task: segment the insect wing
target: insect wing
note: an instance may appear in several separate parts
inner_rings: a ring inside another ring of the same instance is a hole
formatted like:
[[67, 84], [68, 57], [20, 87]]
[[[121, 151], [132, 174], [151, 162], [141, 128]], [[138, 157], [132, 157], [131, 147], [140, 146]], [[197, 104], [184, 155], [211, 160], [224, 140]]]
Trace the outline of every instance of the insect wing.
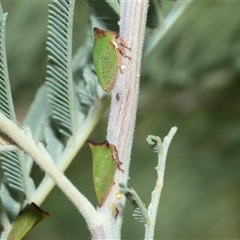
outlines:
[[100, 84], [105, 91], [110, 92], [112, 89], [116, 80], [116, 76], [118, 71], [118, 60], [117, 53], [113, 44], [112, 41], [114, 37], [114, 32], [101, 30], [96, 28], [94, 28], [94, 39], [93, 56], [93, 60], [97, 76]]

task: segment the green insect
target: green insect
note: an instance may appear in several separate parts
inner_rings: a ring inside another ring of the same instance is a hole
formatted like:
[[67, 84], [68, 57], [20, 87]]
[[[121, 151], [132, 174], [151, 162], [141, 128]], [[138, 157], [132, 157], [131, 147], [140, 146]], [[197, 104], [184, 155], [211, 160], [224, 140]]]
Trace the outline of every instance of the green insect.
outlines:
[[23, 239], [24, 236], [37, 224], [45, 218], [49, 217], [49, 214], [41, 209], [36, 204], [32, 202], [31, 204], [27, 204], [20, 212], [16, 218], [13, 223], [10, 231], [5, 239], [10, 240]]
[[93, 30], [94, 36], [93, 59], [94, 64], [96, 72], [99, 82], [102, 87], [104, 91], [109, 92], [111, 91], [115, 83], [117, 74], [119, 69], [122, 74], [125, 67], [122, 63], [121, 59], [121, 55], [131, 60], [131, 57], [126, 55], [125, 49], [132, 50], [126, 44], [124, 40], [115, 32], [106, 30], [102, 30], [96, 27]]
[[120, 167], [122, 163], [119, 161], [118, 157], [118, 153], [116, 147], [106, 141], [102, 142], [97, 142], [88, 140], [88, 144], [90, 148], [92, 153], [93, 167], [93, 179], [95, 191], [97, 197], [98, 203], [99, 203], [101, 207], [108, 196], [108, 195], [114, 183], [114, 176], [117, 168], [118, 169], [122, 171], [123, 171]]

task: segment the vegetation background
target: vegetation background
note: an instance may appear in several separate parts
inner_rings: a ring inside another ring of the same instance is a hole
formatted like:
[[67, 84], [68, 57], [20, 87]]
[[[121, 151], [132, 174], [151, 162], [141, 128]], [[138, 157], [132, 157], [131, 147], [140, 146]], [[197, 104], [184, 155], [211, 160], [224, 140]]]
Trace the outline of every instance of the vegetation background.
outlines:
[[[143, 63], [139, 105], [131, 165], [129, 186], [134, 187], [147, 206], [156, 178], [154, 167], [157, 163], [157, 157], [149, 149], [145, 139], [150, 134], [165, 136], [172, 126], [176, 125], [179, 129], [170, 147], [167, 163], [164, 186], [159, 211], [155, 238], [170, 239], [240, 239], [240, 190], [240, 120], [240, 2], [227, 1], [203, 2], [199, 1], [192, 4]], [[2, 1], [3, 11], [9, 13], [7, 23], [7, 50], [10, 80], [18, 121], [22, 121], [38, 87], [44, 82], [46, 67], [46, 59], [45, 42], [47, 34], [47, 13], [49, 1]], [[29, 233], [26, 239], [86, 239], [90, 237], [84, 221], [75, 208], [58, 189], [54, 189], [41, 207], [50, 213], [51, 217], [41, 223]], [[66, 173], [75, 185], [93, 202], [97, 205], [92, 183], [90, 150], [85, 145]], [[86, 37], [89, 8], [85, 1], [79, 0], [76, 4], [74, 32], [73, 53]], [[144, 226], [131, 217], [133, 209], [127, 204], [123, 227], [122, 239], [143, 239]], [[106, 134], [107, 112], [89, 138], [96, 140], [104, 140]], [[38, 179], [43, 173], [36, 166], [33, 179]], [[164, 3], [167, 12], [169, 2]]]

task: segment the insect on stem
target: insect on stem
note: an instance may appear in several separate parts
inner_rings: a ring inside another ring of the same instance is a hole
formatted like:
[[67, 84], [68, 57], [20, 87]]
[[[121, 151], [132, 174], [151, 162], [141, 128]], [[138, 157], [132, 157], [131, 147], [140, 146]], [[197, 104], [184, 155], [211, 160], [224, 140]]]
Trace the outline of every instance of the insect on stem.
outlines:
[[104, 30], [95, 27], [93, 29], [94, 37], [93, 56], [93, 60], [96, 72], [99, 82], [103, 89], [107, 92], [111, 91], [115, 83], [117, 74], [119, 69], [121, 74], [126, 67], [126, 65], [122, 63], [122, 56], [131, 60], [131, 57], [126, 54], [125, 49], [131, 50], [131, 48], [127, 46], [126, 42], [120, 37], [118, 33], [112, 31]]

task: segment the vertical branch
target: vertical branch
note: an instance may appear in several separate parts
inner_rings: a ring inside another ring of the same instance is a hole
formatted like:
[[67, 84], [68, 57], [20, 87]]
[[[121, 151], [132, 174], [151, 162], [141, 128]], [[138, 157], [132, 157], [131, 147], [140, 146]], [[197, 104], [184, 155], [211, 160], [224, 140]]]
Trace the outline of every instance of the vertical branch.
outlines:
[[156, 152], [158, 152], [158, 164], [156, 168], [157, 172], [157, 179], [156, 183], [155, 188], [152, 193], [151, 202], [148, 208], [148, 213], [151, 223], [150, 225], [145, 224], [145, 238], [143, 239], [153, 239], [156, 221], [158, 206], [159, 206], [160, 198], [163, 186], [166, 160], [169, 146], [174, 136], [177, 131], [177, 127], [172, 127], [169, 133], [168, 134], [164, 139], [163, 143], [162, 143], [160, 138], [159, 137], [149, 136], [147, 140], [149, 144], [154, 146], [155, 144]]
[[127, 179], [134, 131], [136, 118], [138, 96], [139, 90], [140, 69], [142, 56], [142, 51], [145, 32], [146, 17], [148, 5], [148, 1], [142, 1], [138, 2], [134, 1], [123, 1], [121, 7], [121, 21], [120, 25], [121, 29], [121, 36], [127, 44], [132, 49], [129, 55], [131, 56], [131, 60], [123, 59], [123, 63], [126, 67], [123, 74], [119, 73], [118, 78], [112, 92], [112, 99], [110, 109], [107, 133], [107, 140], [116, 146], [118, 151], [119, 160], [123, 162], [124, 175], [119, 171], [121, 178], [121, 182], [126, 183]]
[[[107, 219], [114, 219], [107, 227], [107, 231], [110, 231], [115, 238], [120, 238], [120, 233], [122, 218], [122, 214], [125, 201], [124, 198], [118, 199], [116, 197], [119, 190], [118, 183], [127, 183], [129, 169], [132, 144], [136, 118], [137, 106], [139, 89], [140, 71], [143, 45], [145, 33], [146, 18], [148, 6], [148, 0], [143, 1], [121, 1], [120, 16], [120, 36], [132, 50], [127, 54], [131, 56], [131, 60], [123, 58], [122, 62], [126, 67], [123, 73], [119, 73], [114, 87], [112, 91], [112, 98], [109, 116], [107, 134], [107, 140], [117, 148], [119, 160], [123, 163], [121, 167], [124, 171], [117, 171], [115, 175], [114, 184], [108, 197], [104, 204], [99, 211], [103, 211], [107, 214], [110, 214]], [[109, 211], [109, 206], [116, 206], [118, 216], [115, 220], [113, 212]]]

